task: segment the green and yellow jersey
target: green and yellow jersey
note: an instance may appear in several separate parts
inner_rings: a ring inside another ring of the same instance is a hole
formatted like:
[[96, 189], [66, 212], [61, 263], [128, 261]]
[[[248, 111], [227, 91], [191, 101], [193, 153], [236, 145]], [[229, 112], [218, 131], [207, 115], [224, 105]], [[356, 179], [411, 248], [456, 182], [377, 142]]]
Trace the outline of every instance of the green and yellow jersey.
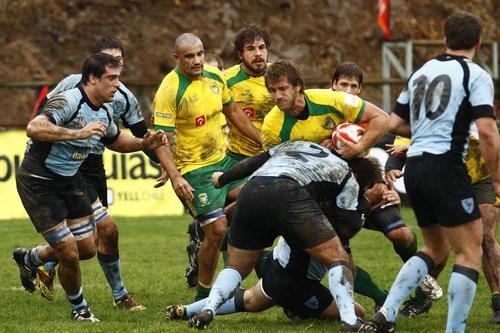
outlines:
[[192, 81], [181, 73], [177, 67], [164, 78], [154, 98], [153, 107], [154, 127], [169, 132], [176, 131], [176, 137], [174, 158], [180, 173], [184, 174], [199, 168], [217, 163], [225, 157], [226, 137], [225, 133], [226, 121], [222, 110], [223, 106], [232, 103], [232, 98], [226, 82], [220, 70], [213, 66], [205, 65], [201, 79]]
[[479, 139], [472, 135], [469, 138], [469, 145], [467, 150], [466, 157], [465, 161], [468, 173], [471, 178], [471, 183], [474, 184], [486, 178], [490, 177], [489, 171], [486, 164], [481, 152], [480, 147]]
[[[264, 76], [253, 77], [244, 72], [242, 64], [238, 64], [228, 69], [223, 72], [232, 96], [234, 100], [245, 113], [255, 127], [260, 131], [265, 117], [274, 106], [275, 104], [265, 85]], [[256, 143], [242, 134], [235, 126], [229, 123], [228, 150], [234, 153], [246, 156], [255, 156], [263, 151], [261, 145]]]
[[359, 97], [349, 94], [328, 89], [309, 89], [304, 91], [305, 100], [308, 113], [307, 119], [303, 120], [298, 119], [279, 109], [276, 105], [265, 118], [262, 128], [263, 146], [267, 150], [274, 146], [286, 141], [291, 141], [301, 140], [321, 143], [323, 140], [331, 138], [332, 130], [339, 124], [346, 121], [359, 123], [364, 114], [365, 106], [365, 102]]

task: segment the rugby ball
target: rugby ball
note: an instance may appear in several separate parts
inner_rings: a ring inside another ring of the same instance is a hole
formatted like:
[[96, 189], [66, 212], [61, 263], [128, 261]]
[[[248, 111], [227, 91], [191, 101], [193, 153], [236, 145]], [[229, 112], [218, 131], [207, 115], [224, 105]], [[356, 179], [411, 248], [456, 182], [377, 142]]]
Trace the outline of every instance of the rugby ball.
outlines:
[[364, 133], [364, 128], [356, 124], [345, 122], [347, 123], [342, 123], [337, 126], [334, 130], [332, 134], [332, 139], [335, 149], [342, 149], [343, 143], [340, 137], [347, 141], [354, 143], [359, 142], [361, 138]]

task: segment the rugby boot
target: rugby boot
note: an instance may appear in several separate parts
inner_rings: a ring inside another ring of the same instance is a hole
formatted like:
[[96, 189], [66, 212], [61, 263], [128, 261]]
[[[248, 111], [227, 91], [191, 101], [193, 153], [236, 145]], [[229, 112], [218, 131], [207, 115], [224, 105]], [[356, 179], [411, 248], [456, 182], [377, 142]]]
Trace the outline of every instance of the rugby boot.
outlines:
[[77, 310], [73, 310], [72, 313], [72, 319], [78, 321], [88, 321], [93, 323], [97, 323], [101, 321], [95, 317], [92, 312], [91, 312], [89, 307], [85, 306]]
[[29, 267], [25, 262], [25, 258], [29, 251], [24, 248], [18, 248], [13, 251], [13, 255], [12, 257], [15, 261], [18, 266], [20, 271], [20, 275], [21, 283], [25, 290], [32, 293], [36, 290], [36, 269]]
[[192, 317], [188, 320], [188, 327], [200, 329], [206, 329], [211, 322], [212, 322], [214, 318], [214, 313], [210, 310], [204, 310]]
[[130, 311], [140, 311], [148, 309], [144, 306], [138, 303], [128, 294], [117, 300], [115, 300], [115, 302], [114, 306], [118, 309]]
[[433, 301], [435, 301], [439, 299], [443, 296], [443, 291], [439, 284], [438, 283], [433, 277], [428, 274], [427, 274], [419, 286], [422, 291], [427, 298]]
[[413, 297], [411, 298], [405, 302], [403, 308], [399, 311], [399, 315], [403, 317], [413, 318], [424, 313], [428, 312], [432, 306], [432, 301], [428, 299], [422, 300], [415, 298], [417, 297]]
[[55, 274], [56, 276], [55, 270], [48, 270], [43, 266], [38, 266], [37, 269], [37, 275], [38, 277], [37, 284], [41, 294], [41, 296], [50, 301], [52, 301], [55, 299], [54, 282]]
[[186, 307], [181, 305], [175, 304], [176, 305], [171, 305], [166, 308], [166, 319], [169, 320], [180, 320], [187, 319], [186, 314]]
[[372, 327], [373, 328], [375, 328], [377, 332], [384, 333], [390, 333], [395, 332], [395, 323], [393, 322], [388, 321], [382, 311], [379, 311], [373, 315], [369, 323]]

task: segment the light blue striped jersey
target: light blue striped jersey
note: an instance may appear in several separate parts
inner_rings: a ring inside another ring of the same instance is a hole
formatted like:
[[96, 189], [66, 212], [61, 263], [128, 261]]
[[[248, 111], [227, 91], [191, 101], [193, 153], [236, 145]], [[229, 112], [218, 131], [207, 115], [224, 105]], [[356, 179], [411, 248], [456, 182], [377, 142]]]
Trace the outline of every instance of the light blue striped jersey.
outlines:
[[[142, 115], [138, 101], [134, 95], [124, 84], [120, 82], [120, 86], [115, 94], [112, 104], [112, 118], [116, 125], [119, 126], [119, 120], [121, 119], [125, 127], [144, 121], [143, 115]], [[72, 89], [78, 86], [81, 80], [81, 74], [73, 74], [66, 77], [58, 83], [56, 87], [47, 94], [48, 99], [63, 91]], [[94, 148], [92, 149], [91, 153], [101, 155], [104, 153], [104, 144], [99, 144]]]
[[308, 185], [313, 187], [317, 184], [319, 192], [323, 192], [328, 187], [335, 187], [338, 189], [330, 193], [336, 193], [336, 203], [339, 208], [350, 210], [356, 210], [358, 200], [359, 186], [346, 161], [333, 154], [327, 149], [315, 143], [303, 141], [288, 141], [273, 147], [269, 151], [270, 157], [251, 177], [263, 176], [282, 177], [286, 177], [294, 180], [302, 186]]
[[[98, 145], [102, 145], [101, 139], [98, 135], [94, 135], [86, 139], [51, 142], [43, 142], [35, 140], [29, 140], [28, 145], [23, 162], [23, 167], [34, 174], [47, 177], [62, 176], [66, 177], [75, 175], [81, 165], [93, 148]], [[82, 88], [76, 88], [64, 91], [56, 95], [49, 99], [41, 111], [41, 114], [46, 116], [52, 122], [58, 126], [75, 130], [80, 129], [89, 123], [100, 121], [108, 126], [104, 137], [109, 138], [116, 137], [119, 133], [118, 127], [112, 120], [112, 112], [111, 103], [104, 104], [100, 106], [94, 106], [89, 100]]]
[[469, 128], [473, 120], [482, 117], [494, 117], [493, 108], [493, 100], [494, 92], [492, 79], [488, 73], [470, 60], [464, 57], [443, 54], [427, 62], [411, 76], [405, 88], [398, 97], [394, 112], [401, 117], [409, 122], [411, 127], [412, 143], [407, 153], [408, 157], [420, 156], [424, 153], [439, 154], [446, 154], [456, 159], [464, 160], [469, 138]]

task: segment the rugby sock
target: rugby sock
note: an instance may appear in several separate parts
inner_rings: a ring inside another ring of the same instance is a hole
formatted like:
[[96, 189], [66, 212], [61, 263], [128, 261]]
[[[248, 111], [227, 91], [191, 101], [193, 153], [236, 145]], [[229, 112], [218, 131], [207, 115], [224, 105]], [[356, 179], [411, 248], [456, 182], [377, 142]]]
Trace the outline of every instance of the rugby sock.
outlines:
[[71, 304], [73, 310], [77, 310], [88, 305], [84, 297], [83, 296], [83, 290], [81, 286], [77, 294], [73, 295], [67, 295], [67, 297], [69, 301]]
[[417, 251], [417, 239], [415, 234], [412, 230], [413, 237], [413, 241], [409, 246], [405, 247], [399, 246], [395, 244], [393, 245], [395, 252], [399, 255], [401, 259], [405, 262], [415, 255]]
[[229, 257], [227, 249], [226, 251], [220, 251], [222, 252], [222, 256], [224, 267], [226, 267], [228, 262]]
[[24, 262], [28, 267], [35, 268], [44, 264], [44, 262], [39, 258], [38, 253], [39, 246], [38, 246], [28, 251], [24, 258]]
[[266, 250], [264, 251], [263, 251], [254, 269], [257, 276], [260, 279], [262, 276], [264, 264], [267, 258], [271, 253], [272, 255], [272, 250]]
[[[235, 298], [233, 297], [224, 303], [223, 303], [217, 311], [217, 314], [222, 315], [226, 314], [230, 314], [238, 312], [242, 312], [245, 310], [238, 310], [235, 302]], [[207, 298], [201, 300], [191, 304], [185, 306], [186, 308], [186, 317], [189, 318], [201, 312], [207, 302]]]
[[381, 310], [385, 315], [388, 321], [394, 322], [397, 316], [399, 308], [404, 300], [421, 282], [434, 265], [433, 259], [421, 252], [419, 252], [406, 262], [401, 269], [392, 285], [386, 300]]
[[374, 300], [377, 305], [382, 305], [387, 297], [387, 292], [378, 286], [372, 279], [369, 273], [362, 268], [356, 265], [356, 276], [354, 282], [354, 291], [359, 294], [366, 296]]
[[240, 273], [236, 270], [232, 268], [224, 268], [218, 275], [213, 285], [209, 295], [207, 303], [203, 309], [204, 310], [211, 310], [215, 314], [219, 308], [224, 302], [230, 298], [232, 294], [240, 284], [242, 280]]
[[97, 257], [106, 278], [111, 289], [113, 293], [114, 300], [116, 301], [120, 299], [128, 293], [124, 285], [121, 275], [121, 270], [119, 256], [118, 254], [114, 255], [106, 255], [102, 253], [98, 252]]
[[210, 287], [206, 287], [201, 285], [198, 283], [197, 288], [197, 293], [195, 297], [195, 301], [199, 301], [204, 299], [208, 297], [211, 289]]
[[448, 316], [446, 328], [446, 333], [457, 333], [465, 331], [467, 317], [473, 302], [477, 286], [477, 282], [479, 273], [476, 270], [455, 264], [453, 269], [448, 287]]
[[329, 269], [328, 274], [329, 288], [335, 300], [340, 313], [341, 321], [351, 325], [354, 325], [357, 319], [355, 311], [353, 296], [353, 278], [351, 270], [342, 262], [337, 262]]
[[49, 271], [55, 270], [56, 267], [58, 263], [57, 261], [50, 261], [48, 262], [47, 262], [43, 265], [46, 270]]

